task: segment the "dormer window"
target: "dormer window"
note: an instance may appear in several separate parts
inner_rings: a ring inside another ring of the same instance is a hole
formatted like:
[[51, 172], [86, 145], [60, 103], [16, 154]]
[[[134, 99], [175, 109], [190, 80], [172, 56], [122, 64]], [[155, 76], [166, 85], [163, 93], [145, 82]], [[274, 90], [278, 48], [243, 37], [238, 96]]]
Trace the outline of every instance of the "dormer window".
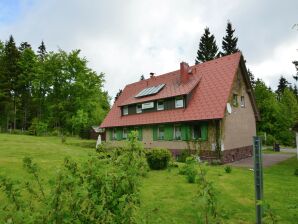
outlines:
[[123, 109], [123, 115], [128, 115], [128, 106], [124, 106]]
[[136, 113], [142, 113], [142, 105], [141, 104], [137, 104], [136, 109]]
[[182, 97], [178, 97], [180, 98], [176, 98], [175, 101], [175, 108], [183, 108], [184, 106], [184, 101]]
[[157, 104], [157, 110], [164, 110], [164, 101], [158, 101]]

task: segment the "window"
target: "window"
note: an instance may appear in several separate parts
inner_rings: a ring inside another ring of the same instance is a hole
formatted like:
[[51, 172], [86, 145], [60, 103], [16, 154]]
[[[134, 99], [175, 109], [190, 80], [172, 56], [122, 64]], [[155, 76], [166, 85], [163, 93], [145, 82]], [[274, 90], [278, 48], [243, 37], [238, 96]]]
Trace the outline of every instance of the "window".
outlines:
[[157, 110], [164, 110], [164, 101], [158, 101], [157, 104]]
[[158, 127], [158, 139], [160, 140], [164, 140], [164, 127]]
[[237, 107], [238, 105], [238, 95], [237, 94], [233, 94], [233, 106]]
[[128, 115], [128, 106], [124, 106], [123, 109], [123, 115]]
[[142, 113], [142, 105], [141, 104], [137, 104], [136, 109], [136, 113]]
[[192, 131], [192, 138], [195, 139], [201, 139], [202, 135], [201, 130], [201, 126], [199, 125], [194, 125]]
[[180, 108], [184, 107], [184, 102], [182, 97], [178, 98], [176, 98], [175, 101], [175, 108]]
[[245, 107], [245, 100], [244, 96], [241, 96], [241, 107]]
[[117, 136], [116, 129], [113, 129], [112, 132], [112, 140], [116, 140], [117, 138]]
[[123, 128], [123, 132], [122, 137], [123, 139], [127, 139], [127, 136], [128, 132], [127, 128]]
[[174, 128], [174, 139], [177, 140], [181, 140], [181, 126], [179, 125], [175, 125]]

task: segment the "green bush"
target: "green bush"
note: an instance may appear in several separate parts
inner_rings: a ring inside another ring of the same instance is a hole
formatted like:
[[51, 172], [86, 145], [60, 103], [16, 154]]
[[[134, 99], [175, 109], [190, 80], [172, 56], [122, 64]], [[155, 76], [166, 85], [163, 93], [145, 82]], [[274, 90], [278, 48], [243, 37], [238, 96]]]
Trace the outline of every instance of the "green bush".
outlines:
[[196, 164], [197, 162], [195, 157], [191, 156], [186, 158], [186, 164], [182, 166], [179, 170], [179, 174], [184, 175], [186, 175], [186, 180], [187, 178], [188, 183], [195, 183], [198, 172], [196, 166]]
[[29, 128], [29, 134], [34, 135], [41, 136], [46, 134], [47, 133], [47, 129], [48, 127], [47, 123], [43, 122], [36, 118], [35, 117], [32, 121], [32, 123], [30, 127]]
[[215, 159], [211, 160], [211, 165], [222, 165], [222, 161], [218, 159]]
[[186, 160], [186, 158], [190, 156], [189, 150], [185, 149], [177, 156], [177, 161], [179, 162], [183, 162], [183, 164]]
[[296, 168], [294, 172], [294, 175], [297, 176], [298, 176], [298, 168]]
[[232, 171], [232, 170], [231, 166], [226, 166], [225, 169], [226, 174], [227, 173], [231, 173]]
[[277, 140], [273, 137], [275, 136], [273, 136], [269, 134], [268, 134], [266, 138], [266, 140], [265, 144], [268, 145], [273, 145], [276, 141]]
[[157, 170], [166, 169], [171, 158], [171, 154], [167, 149], [159, 148], [155, 148], [147, 151], [146, 154], [147, 161], [150, 168], [150, 169], [155, 170]]

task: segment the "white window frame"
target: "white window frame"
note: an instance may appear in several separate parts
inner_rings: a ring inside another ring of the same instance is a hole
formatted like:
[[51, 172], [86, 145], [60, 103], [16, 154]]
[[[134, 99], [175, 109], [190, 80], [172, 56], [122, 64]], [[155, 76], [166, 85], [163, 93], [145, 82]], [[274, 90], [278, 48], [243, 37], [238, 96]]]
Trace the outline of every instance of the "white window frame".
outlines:
[[128, 106], [124, 106], [123, 109], [123, 115], [125, 115], [123, 116], [128, 115]]
[[[174, 125], [174, 140], [180, 140], [182, 139], [182, 136], [181, 125]], [[178, 139], [176, 136], [176, 130], [179, 126], [180, 132], [180, 138]]]
[[127, 128], [123, 128], [122, 133], [122, 137], [123, 139], [127, 139], [128, 135], [128, 131]]
[[[164, 127], [158, 127], [157, 138], [159, 140], [164, 140], [165, 138], [165, 131]], [[163, 130], [163, 138], [160, 138], [160, 128], [164, 129]]]
[[137, 104], [136, 107], [136, 113], [142, 113], [142, 104]]
[[245, 106], [245, 97], [242, 95], [240, 99], [240, 103], [242, 108], [246, 107]]
[[117, 132], [115, 128], [113, 128], [112, 131], [112, 140], [116, 140], [117, 138]]
[[[180, 98], [176, 98], [175, 101], [175, 108], [183, 108], [184, 106], [184, 101], [183, 97], [178, 97]], [[182, 101], [182, 106], [181, 104]]]
[[[157, 101], [157, 110], [164, 110], [164, 101]], [[159, 103], [162, 103], [162, 105], [159, 105]]]

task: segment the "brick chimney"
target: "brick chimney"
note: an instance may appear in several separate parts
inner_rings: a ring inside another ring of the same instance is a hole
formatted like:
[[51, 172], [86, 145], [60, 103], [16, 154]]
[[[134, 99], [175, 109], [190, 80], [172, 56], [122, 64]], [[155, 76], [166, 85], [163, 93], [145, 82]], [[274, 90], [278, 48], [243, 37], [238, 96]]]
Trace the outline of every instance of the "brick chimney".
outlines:
[[181, 62], [180, 65], [180, 69], [181, 83], [185, 83], [188, 82], [189, 76], [190, 76], [189, 71], [189, 65], [185, 62]]

